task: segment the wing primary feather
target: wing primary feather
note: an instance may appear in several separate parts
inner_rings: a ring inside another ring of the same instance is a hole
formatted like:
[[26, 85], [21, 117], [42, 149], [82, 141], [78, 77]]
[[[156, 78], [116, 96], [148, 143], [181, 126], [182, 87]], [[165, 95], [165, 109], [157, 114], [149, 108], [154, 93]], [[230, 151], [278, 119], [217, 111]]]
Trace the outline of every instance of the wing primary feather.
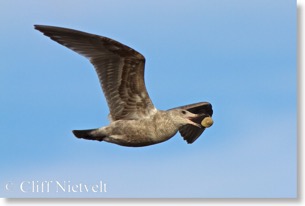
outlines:
[[131, 48], [127, 46], [109, 38], [71, 29], [59, 27], [39, 25], [35, 25], [35, 29], [40, 31], [51, 39], [88, 58], [95, 68], [109, 107], [112, 120], [127, 119], [138, 119], [149, 116], [156, 110], [146, 90], [144, 79], [144, 73], [145, 59], [143, 55]]

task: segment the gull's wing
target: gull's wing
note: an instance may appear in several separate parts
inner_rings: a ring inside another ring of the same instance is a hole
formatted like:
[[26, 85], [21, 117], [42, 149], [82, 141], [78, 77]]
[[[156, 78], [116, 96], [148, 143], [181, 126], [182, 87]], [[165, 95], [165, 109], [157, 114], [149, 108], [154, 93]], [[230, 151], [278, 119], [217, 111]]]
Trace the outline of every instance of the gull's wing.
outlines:
[[104, 93], [110, 110], [111, 120], [126, 119], [137, 119], [149, 116], [157, 111], [156, 110], [146, 90], [144, 79], [144, 72], [145, 60], [144, 56], [131, 48], [109, 38], [104, 37], [70, 29], [50, 26], [35, 25], [35, 28], [53, 40], [84, 56], [88, 58], [95, 68], [97, 73]]
[[[178, 109], [178, 108], [187, 110], [192, 113], [196, 114], [200, 114], [200, 117], [194, 121], [197, 122], [195, 123], [201, 124], [201, 122], [204, 118], [210, 116], [210, 118], [213, 114], [212, 106], [210, 103], [206, 102], [199, 102], [201, 103], [197, 103], [183, 106], [175, 108], [173, 109]], [[194, 142], [203, 132], [206, 129], [203, 126], [200, 128], [193, 125], [187, 124], [189, 125], [185, 125], [180, 128], [179, 131], [182, 137], [190, 144]]]

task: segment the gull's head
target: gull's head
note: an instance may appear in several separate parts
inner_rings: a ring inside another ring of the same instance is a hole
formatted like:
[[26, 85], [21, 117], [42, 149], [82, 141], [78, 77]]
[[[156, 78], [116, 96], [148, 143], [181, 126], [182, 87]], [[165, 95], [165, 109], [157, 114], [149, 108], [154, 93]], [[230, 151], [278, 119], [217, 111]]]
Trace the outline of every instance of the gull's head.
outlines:
[[199, 115], [192, 113], [184, 109], [172, 109], [174, 110], [169, 110], [169, 113], [171, 118], [175, 125], [180, 126], [178, 127], [188, 124], [190, 124], [200, 128], [202, 126], [194, 121]]

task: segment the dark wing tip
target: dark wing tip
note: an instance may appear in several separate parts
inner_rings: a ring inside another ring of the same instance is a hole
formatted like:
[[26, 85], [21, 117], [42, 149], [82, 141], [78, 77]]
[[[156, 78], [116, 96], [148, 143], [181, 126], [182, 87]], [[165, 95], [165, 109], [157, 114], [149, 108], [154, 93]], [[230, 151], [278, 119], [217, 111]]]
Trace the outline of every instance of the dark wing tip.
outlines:
[[44, 33], [49, 26], [41, 25], [34, 25], [34, 29], [39, 31], [43, 33]]
[[68, 28], [53, 26], [45, 25], [41, 25], [35, 24], [34, 27], [36, 30], [53, 29], [66, 29]]
[[48, 30], [53, 29], [53, 30], [58, 29], [66, 29], [64, 28], [52, 26], [42, 25], [34, 25], [34, 29], [38, 30], [39, 31], [44, 33], [47, 29]]
[[173, 108], [169, 110], [178, 109], [185, 109], [195, 114], [200, 114], [204, 113], [210, 115], [208, 116], [212, 116], [213, 114], [213, 110], [212, 105], [208, 102], [198, 102], [200, 103], [196, 103], [182, 106]]
[[34, 25], [34, 27], [37, 31], [38, 30], [41, 28], [46, 27], [43, 25]]
[[78, 46], [84, 46], [85, 49], [101, 50], [102, 47], [107, 48], [108, 52], [111, 52], [118, 55], [122, 57], [132, 57], [144, 62], [145, 62], [145, 57], [141, 54], [135, 50], [117, 41], [110, 38], [77, 30], [62, 27], [42, 25], [34, 25], [34, 28], [50, 38], [55, 41], [73, 50]]
[[203, 132], [206, 129], [204, 128], [199, 128], [192, 125], [185, 125], [179, 129], [179, 131], [184, 140], [189, 144], [191, 144], [196, 141]]
[[40, 27], [43, 27], [43, 25], [39, 25], [35, 24], [34, 27], [34, 28], [38, 30]]

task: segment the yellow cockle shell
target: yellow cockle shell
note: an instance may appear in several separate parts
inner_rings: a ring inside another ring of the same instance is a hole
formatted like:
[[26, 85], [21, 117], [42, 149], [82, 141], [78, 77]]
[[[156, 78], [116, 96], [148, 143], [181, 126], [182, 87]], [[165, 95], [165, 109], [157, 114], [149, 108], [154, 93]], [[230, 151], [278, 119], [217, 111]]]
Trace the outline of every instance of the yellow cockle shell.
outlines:
[[207, 128], [213, 125], [214, 122], [212, 118], [210, 117], [206, 117], [201, 121], [201, 125], [206, 128]]

